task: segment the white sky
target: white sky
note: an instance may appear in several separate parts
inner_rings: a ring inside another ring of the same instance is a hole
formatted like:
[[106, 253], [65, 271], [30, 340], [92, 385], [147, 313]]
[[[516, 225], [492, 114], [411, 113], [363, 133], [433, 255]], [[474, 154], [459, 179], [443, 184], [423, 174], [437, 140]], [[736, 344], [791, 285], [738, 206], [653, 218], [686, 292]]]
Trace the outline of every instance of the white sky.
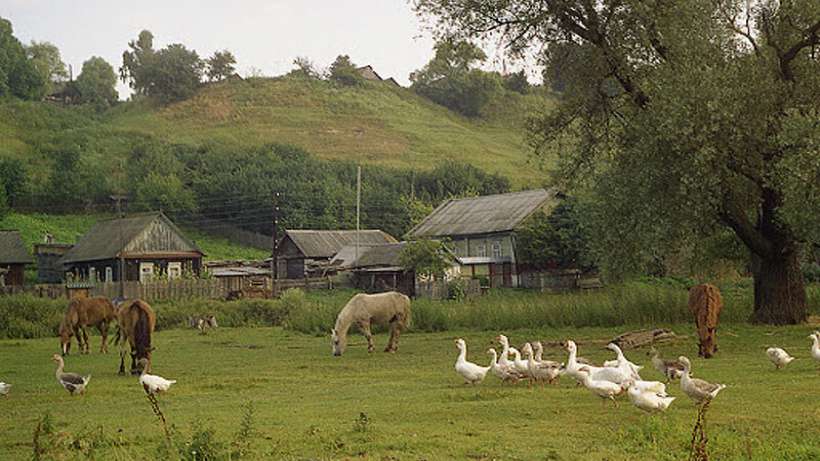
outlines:
[[[306, 55], [321, 68], [327, 67], [338, 54], [348, 54], [357, 65], [371, 64], [385, 78], [392, 76], [405, 86], [409, 83], [409, 73], [423, 66], [432, 56], [433, 40], [405, 0], [143, 0], [126, 2], [121, 0], [0, 0], [0, 15], [12, 22], [15, 35], [24, 43], [34, 40], [52, 42], [60, 49], [64, 62], [73, 66], [75, 78], [86, 58], [100, 55], [117, 70], [121, 64], [121, 56], [129, 41], [135, 39], [143, 28], [154, 33], [156, 49], [171, 43], [181, 43], [196, 50], [202, 58], [216, 50], [229, 49], [236, 56], [238, 73], [245, 75], [254, 68], [269, 76], [282, 74], [291, 69], [293, 58]], [[126, 98], [130, 91], [120, 82], [118, 88], [121, 98]]]

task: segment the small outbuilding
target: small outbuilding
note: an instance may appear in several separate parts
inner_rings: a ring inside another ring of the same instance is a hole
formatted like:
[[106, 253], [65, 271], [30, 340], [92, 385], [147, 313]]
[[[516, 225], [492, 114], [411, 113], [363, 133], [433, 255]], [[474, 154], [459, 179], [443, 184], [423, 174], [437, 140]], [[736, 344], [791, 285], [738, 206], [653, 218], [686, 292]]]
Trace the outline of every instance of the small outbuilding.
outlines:
[[278, 258], [279, 262], [278, 277], [292, 279], [302, 278], [312, 275], [323, 275], [329, 267], [329, 262], [343, 247], [356, 245], [357, 241], [361, 248], [369, 246], [398, 242], [394, 237], [380, 230], [363, 230], [359, 231], [351, 230], [288, 230], [280, 241], [278, 247]]
[[199, 276], [204, 254], [167, 216], [159, 212], [132, 215], [124, 218], [102, 220], [95, 224], [60, 260], [66, 272], [73, 274], [75, 279], [112, 282], [120, 280], [119, 259], [125, 260], [125, 281], [146, 281], [156, 277], [173, 279], [188, 273]]
[[24, 284], [24, 276], [25, 266], [33, 263], [33, 258], [29, 253], [18, 230], [2, 230], [0, 233], [0, 284], [7, 286], [20, 286]]

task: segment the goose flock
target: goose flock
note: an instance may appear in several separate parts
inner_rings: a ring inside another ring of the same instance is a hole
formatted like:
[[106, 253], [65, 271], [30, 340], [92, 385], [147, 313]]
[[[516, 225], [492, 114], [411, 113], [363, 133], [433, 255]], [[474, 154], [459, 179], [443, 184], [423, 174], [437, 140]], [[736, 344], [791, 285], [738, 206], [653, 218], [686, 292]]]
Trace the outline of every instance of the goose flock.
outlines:
[[[665, 412], [676, 398], [667, 394], [666, 385], [674, 380], [680, 380], [680, 390], [696, 404], [701, 404], [713, 399], [728, 386], [693, 377], [691, 373], [692, 365], [687, 357], [681, 356], [676, 359], [664, 359], [653, 346], [648, 352], [653, 368], [665, 377], [666, 382], [643, 380], [639, 373], [643, 368], [629, 360], [617, 344], [611, 343], [606, 347], [615, 353], [615, 359], [604, 362], [603, 366], [596, 366], [578, 356], [578, 347], [574, 341], [568, 340], [562, 344], [568, 355], [565, 364], [542, 359], [543, 345], [538, 341], [523, 344], [520, 351], [510, 346], [509, 337], [499, 334], [495, 339], [501, 348], [500, 353], [494, 348], [487, 349], [490, 359], [486, 367], [467, 360], [467, 343], [461, 338], [455, 340], [459, 352], [454, 369], [464, 380], [465, 384], [475, 385], [481, 383], [489, 373], [505, 383], [513, 384], [526, 379], [531, 387], [534, 383], [555, 384], [562, 375], [573, 379], [586, 388], [594, 395], [600, 397], [604, 403], [608, 400], [618, 405], [616, 398], [625, 394], [634, 406], [648, 413]], [[795, 358], [781, 348], [771, 347], [766, 350], [766, 355], [778, 370], [789, 364]], [[811, 356], [820, 366], [820, 330], [808, 336], [812, 339]]]

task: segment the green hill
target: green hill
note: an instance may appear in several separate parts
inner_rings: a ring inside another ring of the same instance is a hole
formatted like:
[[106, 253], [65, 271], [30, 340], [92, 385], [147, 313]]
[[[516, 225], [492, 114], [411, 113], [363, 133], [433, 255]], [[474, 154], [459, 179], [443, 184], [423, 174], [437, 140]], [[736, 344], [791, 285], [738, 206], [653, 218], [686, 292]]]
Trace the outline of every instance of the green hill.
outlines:
[[144, 135], [171, 142], [189, 144], [212, 143], [239, 149], [274, 142], [298, 145], [321, 158], [428, 171], [444, 159], [458, 160], [509, 177], [517, 188], [540, 184], [542, 176], [528, 161], [528, 150], [520, 127], [526, 112], [551, 106], [550, 100], [541, 96], [510, 94], [490, 106], [488, 115], [481, 120], [468, 119], [416, 95], [408, 89], [370, 82], [359, 88], [341, 88], [324, 81], [309, 81], [291, 78], [257, 79], [208, 84], [191, 99], [165, 107], [158, 107], [145, 102], [125, 102], [102, 114], [78, 107], [64, 107], [50, 103], [8, 101], [0, 103], [0, 154], [25, 159], [33, 168], [48, 161], [37, 154], [39, 145], [57, 137], [80, 134], [90, 141], [85, 155], [105, 168], [112, 168], [127, 150], [131, 140]]

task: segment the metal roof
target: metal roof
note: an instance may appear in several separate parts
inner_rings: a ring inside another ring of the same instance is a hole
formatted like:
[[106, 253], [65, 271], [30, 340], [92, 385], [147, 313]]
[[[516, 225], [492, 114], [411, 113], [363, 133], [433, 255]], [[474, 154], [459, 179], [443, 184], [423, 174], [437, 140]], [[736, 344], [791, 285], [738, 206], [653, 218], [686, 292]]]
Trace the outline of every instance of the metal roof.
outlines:
[[397, 243], [373, 246], [366, 249], [352, 265], [357, 268], [362, 268], [382, 266], [400, 266], [399, 257], [402, 250], [407, 242]]
[[187, 239], [177, 227], [162, 212], [153, 212], [133, 215], [119, 219], [115, 218], [98, 221], [59, 261], [64, 264], [73, 262], [103, 260], [115, 258], [156, 221], [160, 220], [165, 225], [171, 228], [179, 238], [179, 242], [164, 242], [163, 248], [157, 248], [156, 251], [166, 254], [173, 253], [195, 253], [204, 254], [194, 243]]
[[449, 200], [443, 203], [406, 234], [411, 238], [430, 237], [439, 237], [482, 234], [510, 231], [514, 229], [524, 220], [534, 212], [548, 203], [555, 196], [554, 192], [543, 189], [537, 189], [519, 192]]
[[[357, 231], [353, 230], [287, 230], [283, 238], [290, 238], [304, 256], [311, 259], [331, 258], [339, 252], [344, 246], [356, 244], [356, 237]], [[359, 235], [360, 246], [366, 246], [390, 243], [395, 243], [396, 239], [390, 235], [380, 230], [360, 230]]]
[[21, 237], [19, 231], [15, 230], [0, 230], [0, 264], [29, 264], [33, 263], [33, 259]]

